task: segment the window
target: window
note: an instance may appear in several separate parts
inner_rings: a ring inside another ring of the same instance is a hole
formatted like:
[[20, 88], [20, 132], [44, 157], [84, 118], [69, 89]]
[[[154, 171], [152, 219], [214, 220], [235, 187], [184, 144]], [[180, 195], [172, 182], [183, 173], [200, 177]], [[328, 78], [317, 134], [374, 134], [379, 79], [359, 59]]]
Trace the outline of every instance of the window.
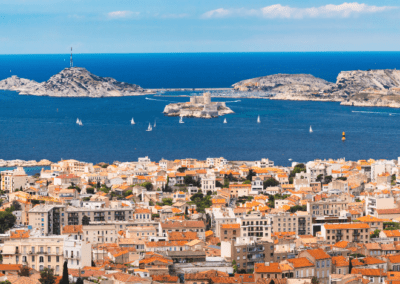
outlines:
[[39, 262], [43, 263], [44, 261], [44, 257], [42, 256], [39, 257]]

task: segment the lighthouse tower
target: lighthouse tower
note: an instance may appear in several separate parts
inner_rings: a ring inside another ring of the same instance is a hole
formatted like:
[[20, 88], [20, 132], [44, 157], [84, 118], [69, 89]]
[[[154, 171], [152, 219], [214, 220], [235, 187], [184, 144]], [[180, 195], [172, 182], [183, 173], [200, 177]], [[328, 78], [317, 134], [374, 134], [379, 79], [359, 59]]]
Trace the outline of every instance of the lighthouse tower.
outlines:
[[72, 53], [72, 48], [71, 46], [71, 50], [70, 61], [70, 68], [74, 67], [73, 66], [73, 62]]

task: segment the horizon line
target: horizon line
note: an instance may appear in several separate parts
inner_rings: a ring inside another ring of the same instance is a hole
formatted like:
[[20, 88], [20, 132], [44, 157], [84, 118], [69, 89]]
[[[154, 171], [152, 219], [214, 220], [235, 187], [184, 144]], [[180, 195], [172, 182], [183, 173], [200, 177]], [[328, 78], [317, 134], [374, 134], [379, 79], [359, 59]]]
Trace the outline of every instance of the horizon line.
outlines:
[[[96, 52], [91, 53], [89, 52], [73, 53], [73, 55], [80, 54], [91, 54], [89, 55], [98, 54], [113, 54], [117, 55], [136, 54], [223, 54], [252, 53], [393, 53], [400, 52], [400, 50], [386, 51], [364, 51], [359, 51], [227, 51], [229, 52], [221, 51], [197, 52], [118, 52], [114, 53], [106, 52], [102, 53]], [[70, 55], [70, 52], [66, 53], [16, 53], [4, 54], [0, 53], [0, 56], [28, 55]]]

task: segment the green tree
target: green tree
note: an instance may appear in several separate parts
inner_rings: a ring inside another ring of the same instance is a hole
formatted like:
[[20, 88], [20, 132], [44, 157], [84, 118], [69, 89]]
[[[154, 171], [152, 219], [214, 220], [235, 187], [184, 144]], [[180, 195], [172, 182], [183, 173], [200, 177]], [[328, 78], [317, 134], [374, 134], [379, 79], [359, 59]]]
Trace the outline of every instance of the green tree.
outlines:
[[76, 282], [76, 284], [83, 284], [83, 279], [79, 277]]
[[[67, 261], [65, 261], [64, 264], [63, 268], [63, 272], [62, 279], [61, 279], [59, 284], [69, 284], [68, 267]], [[44, 283], [43, 283], [41, 284], [46, 284]]]
[[13, 215], [11, 210], [7, 210], [10, 208], [7, 208], [6, 211], [0, 211], [0, 234], [3, 234], [8, 230], [14, 226], [16, 219], [17, 218]]
[[82, 225], [89, 225], [90, 221], [90, 217], [89, 217], [85, 215], [84, 215], [82, 219]]
[[150, 182], [146, 182], [140, 185], [144, 187], [145, 187], [147, 191], [152, 191], [153, 189], [153, 184]]
[[251, 181], [250, 180], [246, 180], [242, 183], [245, 184], [251, 184]]
[[352, 259], [354, 258], [349, 258], [349, 274], [351, 274], [353, 266], [352, 263]]
[[314, 284], [319, 284], [319, 282], [318, 278], [314, 276], [315, 277], [312, 277], [311, 283]]
[[378, 238], [379, 236], [380, 230], [377, 229], [375, 230], [374, 231], [370, 236], [370, 238]]
[[279, 182], [275, 179], [271, 177], [272, 178], [270, 178], [265, 181], [264, 180], [263, 187], [265, 190], [267, 187], [271, 187], [278, 186], [279, 184]]
[[[44, 269], [44, 270], [40, 272], [40, 277], [39, 282], [42, 284], [55, 284], [56, 277], [54, 276], [53, 269], [45, 268]], [[69, 283], [64, 283], [67, 284]], [[68, 274], [67, 275], [68, 277]], [[60, 282], [61, 284], [61, 281]]]
[[90, 187], [92, 188], [87, 188], [86, 190], [87, 194], [94, 194], [94, 188]]
[[178, 172], [183, 173], [187, 170], [187, 167], [181, 167], [177, 169]]
[[255, 174], [254, 172], [251, 168], [249, 171], [249, 173], [246, 177], [246, 180], [251, 182], [253, 177], [256, 176], [256, 172]]
[[29, 277], [30, 275], [30, 270], [28, 266], [22, 266], [18, 273], [19, 276]]
[[307, 211], [307, 205], [302, 205], [304, 206], [299, 205], [295, 205], [295, 206], [290, 207], [290, 212], [293, 213], [299, 211]]
[[304, 164], [300, 163], [302, 164], [297, 164], [291, 172], [289, 176], [289, 177], [293, 177], [291, 178], [295, 177], [296, 173], [305, 172], [306, 172], [306, 168]]
[[224, 187], [222, 183], [221, 182], [217, 180], [216, 183], [216, 187], [223, 188]]
[[123, 193], [124, 197], [126, 197], [132, 194], [132, 190], [128, 190]]
[[162, 206], [171, 206], [173, 203], [173, 199], [171, 198], [163, 198], [162, 201]]
[[232, 266], [234, 270], [234, 273], [237, 273], [238, 269], [237, 265], [235, 260], [232, 261]]
[[318, 182], [322, 182], [323, 178], [323, 174], [321, 174], [317, 176], [316, 181]]

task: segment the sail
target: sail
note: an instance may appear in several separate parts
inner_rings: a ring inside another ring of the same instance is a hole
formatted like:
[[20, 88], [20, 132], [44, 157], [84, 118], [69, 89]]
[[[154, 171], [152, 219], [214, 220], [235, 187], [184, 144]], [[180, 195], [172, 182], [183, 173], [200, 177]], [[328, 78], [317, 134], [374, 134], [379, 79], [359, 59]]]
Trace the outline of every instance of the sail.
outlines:
[[310, 128], [309, 132], [312, 133], [313, 131], [311, 125]]
[[77, 118], [76, 123], [79, 124], [79, 118]]
[[131, 122], [132, 125], [135, 124], [134, 119], [132, 117]]
[[258, 116], [257, 123], [260, 123], [260, 116]]
[[224, 123], [227, 123], [226, 117], [224, 120]]

